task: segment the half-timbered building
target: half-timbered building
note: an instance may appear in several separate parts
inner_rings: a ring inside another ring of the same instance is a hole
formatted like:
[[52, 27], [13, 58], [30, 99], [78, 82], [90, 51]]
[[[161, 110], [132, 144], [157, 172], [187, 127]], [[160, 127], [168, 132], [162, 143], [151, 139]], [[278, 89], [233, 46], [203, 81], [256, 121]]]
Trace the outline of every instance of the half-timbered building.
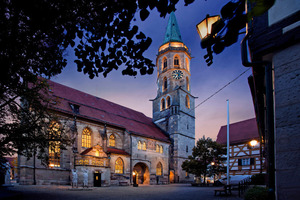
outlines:
[[[255, 118], [246, 120], [230, 124], [229, 129], [230, 153], [229, 158], [230, 156], [230, 175], [251, 175], [266, 171], [265, 170], [264, 163], [264, 159], [262, 155], [262, 148]], [[227, 142], [227, 126], [225, 125], [221, 127], [216, 140], [219, 144], [226, 146]]]

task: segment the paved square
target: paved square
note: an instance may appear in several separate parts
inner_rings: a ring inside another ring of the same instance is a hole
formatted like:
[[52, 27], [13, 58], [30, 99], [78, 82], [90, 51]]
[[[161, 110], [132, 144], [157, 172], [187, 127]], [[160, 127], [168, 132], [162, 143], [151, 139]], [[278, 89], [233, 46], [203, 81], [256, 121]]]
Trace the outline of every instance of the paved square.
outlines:
[[168, 185], [151, 185], [135, 187], [130, 186], [90, 188], [86, 190], [79, 189], [74, 191], [70, 186], [62, 186], [40, 185], [38, 186], [18, 185], [8, 188], [2, 188], [0, 191], [0, 199], [32, 200], [72, 200], [87, 199], [92, 200], [96, 199], [107, 200], [129, 200], [133, 199], [144, 200], [209, 200], [242, 200], [238, 196], [237, 191], [234, 191], [232, 196], [227, 197], [225, 196], [214, 196], [214, 189], [217, 187], [193, 187], [189, 184], [172, 184]]

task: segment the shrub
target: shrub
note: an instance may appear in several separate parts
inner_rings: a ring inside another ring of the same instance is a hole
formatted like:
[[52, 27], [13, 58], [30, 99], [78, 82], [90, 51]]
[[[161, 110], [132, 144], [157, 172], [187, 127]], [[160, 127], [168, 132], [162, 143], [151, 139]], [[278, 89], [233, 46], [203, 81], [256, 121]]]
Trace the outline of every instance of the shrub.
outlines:
[[256, 185], [265, 185], [266, 175], [267, 174], [254, 174], [256, 175], [252, 175], [251, 178], [251, 184]]
[[244, 198], [246, 200], [268, 200], [268, 190], [266, 188], [254, 186], [254, 187], [246, 191]]

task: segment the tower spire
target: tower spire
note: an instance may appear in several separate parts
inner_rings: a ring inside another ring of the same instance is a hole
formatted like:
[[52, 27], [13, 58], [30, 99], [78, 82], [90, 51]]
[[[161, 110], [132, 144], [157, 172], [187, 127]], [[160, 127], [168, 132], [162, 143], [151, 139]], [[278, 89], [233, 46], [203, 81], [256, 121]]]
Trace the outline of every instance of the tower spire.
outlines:
[[180, 32], [177, 22], [174, 12], [171, 12], [168, 22], [168, 23], [167, 27], [163, 44], [170, 42], [181, 42], [183, 43]]

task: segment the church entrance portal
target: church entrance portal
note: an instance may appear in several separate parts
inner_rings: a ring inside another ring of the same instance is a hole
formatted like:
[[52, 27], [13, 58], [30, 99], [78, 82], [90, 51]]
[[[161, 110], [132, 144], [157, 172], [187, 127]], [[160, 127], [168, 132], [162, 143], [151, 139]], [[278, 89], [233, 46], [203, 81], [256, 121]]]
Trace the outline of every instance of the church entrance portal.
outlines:
[[138, 184], [143, 184], [147, 185], [150, 184], [150, 176], [149, 169], [146, 164], [140, 162], [136, 164], [133, 169], [133, 173], [134, 171], [136, 175], [135, 176], [137, 185]]
[[97, 171], [95, 171], [94, 174], [94, 187], [101, 187], [101, 173], [100, 173]]
[[170, 178], [170, 183], [174, 183], [174, 172], [172, 171], [170, 171], [169, 180]]

